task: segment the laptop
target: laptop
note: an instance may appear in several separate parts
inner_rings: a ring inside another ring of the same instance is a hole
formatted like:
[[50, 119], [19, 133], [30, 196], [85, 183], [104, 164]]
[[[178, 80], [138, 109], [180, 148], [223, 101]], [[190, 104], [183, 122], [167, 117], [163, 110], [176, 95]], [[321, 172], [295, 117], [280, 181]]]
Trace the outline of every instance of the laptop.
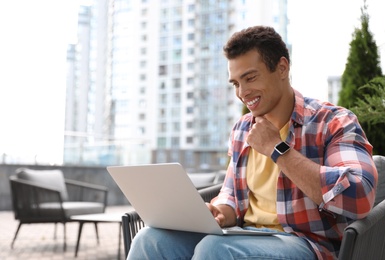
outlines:
[[221, 228], [208, 208], [182, 166], [178, 163], [165, 163], [161, 164], [153, 164], [129, 166], [110, 166], [106, 168], [127, 199], [147, 226], [158, 228], [210, 234], [225, 235], [237, 235], [241, 234], [252, 235], [272, 235], [277, 233], [272, 232], [244, 230], [238, 227], [226, 228]]

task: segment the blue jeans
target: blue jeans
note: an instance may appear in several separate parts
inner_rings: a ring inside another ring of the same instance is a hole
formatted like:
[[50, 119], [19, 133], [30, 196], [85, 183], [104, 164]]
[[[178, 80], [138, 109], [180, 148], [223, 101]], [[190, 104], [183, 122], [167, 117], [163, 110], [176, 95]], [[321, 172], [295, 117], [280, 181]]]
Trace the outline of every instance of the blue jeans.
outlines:
[[209, 260], [240, 259], [316, 259], [316, 255], [308, 242], [302, 238], [290, 234], [280, 233], [278, 235], [266, 236], [230, 235], [226, 236], [177, 231], [145, 227], [139, 231], [133, 241], [128, 255], [127, 260], [162, 259], [176, 259], [180, 260], [185, 259]]

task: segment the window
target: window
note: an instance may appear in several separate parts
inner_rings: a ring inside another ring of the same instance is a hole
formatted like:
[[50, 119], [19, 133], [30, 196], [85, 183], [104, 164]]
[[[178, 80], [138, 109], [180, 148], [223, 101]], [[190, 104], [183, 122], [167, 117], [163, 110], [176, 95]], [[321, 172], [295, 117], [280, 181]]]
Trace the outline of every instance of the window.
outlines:
[[186, 113], [189, 114], [193, 114], [194, 110], [194, 108], [192, 107], [187, 107], [186, 109]]
[[140, 100], [139, 103], [139, 107], [142, 108], [146, 108], [146, 101], [144, 100]]
[[167, 75], [167, 66], [166, 65], [163, 65], [159, 66], [159, 75]]
[[188, 7], [188, 12], [194, 12], [195, 8], [195, 5], [193, 4], [189, 4]]
[[160, 103], [162, 104], [166, 104], [167, 102], [167, 95], [165, 94], [161, 94], [160, 97]]
[[195, 37], [194, 33], [189, 33], [188, 36], [188, 40], [192, 41], [192, 39], [193, 41]]
[[187, 79], [187, 84], [189, 85], [193, 85], [194, 82], [194, 78], [190, 77], [188, 78]]
[[173, 27], [174, 30], [172, 31], [180, 31], [182, 27], [182, 21], [178, 20], [179, 21], [175, 21], [173, 25], [174, 29]]
[[180, 93], [175, 93], [174, 92], [173, 97], [175, 103], [180, 103], [181, 101], [181, 97]]
[[162, 23], [160, 27], [161, 32], [165, 33], [168, 32], [168, 24], [166, 23]]
[[166, 113], [165, 114], [165, 109], [161, 108], [160, 110], [159, 108], [159, 116], [160, 118], [164, 118]]
[[[164, 137], [159, 137], [157, 142], [158, 146], [158, 148], [165, 148], [166, 146], [166, 138]], [[162, 157], [159, 155], [158, 153], [158, 157]], [[161, 158], [158, 158], [158, 162], [159, 160]]]
[[159, 55], [160, 55], [160, 60], [162, 61], [166, 61], [167, 59], [167, 51], [161, 51]]
[[173, 65], [173, 73], [178, 74], [180, 74], [182, 70], [182, 68], [181, 64], [177, 64]]
[[179, 147], [179, 137], [172, 137], [171, 140], [171, 147]]
[[173, 79], [173, 87], [176, 88], [180, 88], [181, 86], [181, 79], [179, 78], [175, 78], [177, 79]]
[[176, 17], [180, 17], [182, 13], [182, 8], [180, 7], [175, 7], [173, 10], [173, 15]]
[[188, 92], [187, 95], [187, 99], [193, 99], [194, 97], [194, 93], [192, 92]]
[[173, 131], [178, 132], [180, 131], [180, 123], [178, 122], [173, 122], [172, 126], [173, 124]]
[[173, 37], [173, 42], [174, 46], [180, 47], [181, 45], [181, 37], [178, 35]]
[[174, 61], [180, 61], [181, 59], [181, 53], [182, 53], [180, 49], [176, 49], [178, 50], [174, 50], [173, 53], [173, 57]]
[[158, 131], [163, 133], [167, 131], [167, 124], [165, 123], [159, 123], [158, 127]]
[[170, 155], [171, 161], [177, 162], [180, 161], [180, 152], [177, 150], [171, 150]]
[[161, 17], [166, 18], [167, 18], [168, 14], [168, 10], [169, 9], [165, 8], [161, 10]]
[[191, 62], [187, 64], [188, 71], [189, 70], [193, 70], [194, 68], [194, 63]]
[[160, 37], [159, 41], [159, 45], [162, 46], [167, 46], [167, 41], [168, 41], [167, 37]]

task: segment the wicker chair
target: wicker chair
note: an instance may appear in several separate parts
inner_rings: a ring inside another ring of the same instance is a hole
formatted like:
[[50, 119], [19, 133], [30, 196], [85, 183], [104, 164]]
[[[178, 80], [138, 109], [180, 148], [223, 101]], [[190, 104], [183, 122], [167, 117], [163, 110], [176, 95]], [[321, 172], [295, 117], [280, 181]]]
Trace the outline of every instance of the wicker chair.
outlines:
[[[385, 259], [385, 199], [385, 157], [377, 155], [373, 157], [379, 174], [376, 198], [374, 207], [367, 217], [354, 222], [347, 227], [345, 229], [338, 259], [343, 260], [381, 259]], [[138, 215], [135, 211], [124, 214], [122, 218], [122, 225], [124, 237], [124, 242], [126, 257], [130, 249], [131, 243], [136, 234], [145, 225]], [[199, 191], [204, 201], [208, 202], [218, 194], [222, 184], [220, 184], [200, 190]]]
[[[12, 249], [22, 224], [45, 223], [55, 223], [55, 231], [54, 238], [56, 238], [56, 223], [63, 223], [64, 229], [64, 243], [63, 247], [66, 251], [66, 229], [65, 224], [71, 221], [71, 216], [76, 215], [100, 213], [104, 213], [107, 202], [107, 195], [108, 191], [106, 187], [73, 180], [64, 179], [63, 174], [60, 170], [35, 170], [24, 168], [17, 169], [15, 174], [10, 177], [10, 182], [14, 215], [16, 219], [20, 221], [11, 244]], [[95, 223], [96, 233], [98, 238], [97, 225]]]

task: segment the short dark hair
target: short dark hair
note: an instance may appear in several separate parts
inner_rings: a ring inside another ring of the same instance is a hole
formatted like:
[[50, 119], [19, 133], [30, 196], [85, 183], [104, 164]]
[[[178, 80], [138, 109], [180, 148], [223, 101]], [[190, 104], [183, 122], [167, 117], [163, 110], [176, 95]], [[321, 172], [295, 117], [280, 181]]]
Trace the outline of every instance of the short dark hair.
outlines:
[[271, 27], [263, 26], [254, 26], [242, 30], [233, 34], [226, 44], [223, 48], [224, 54], [226, 58], [230, 60], [242, 55], [251, 50], [257, 50], [261, 56], [263, 61], [267, 67], [271, 72], [274, 72], [279, 61], [281, 57], [285, 57], [290, 64], [289, 52], [286, 45], [279, 34]]

